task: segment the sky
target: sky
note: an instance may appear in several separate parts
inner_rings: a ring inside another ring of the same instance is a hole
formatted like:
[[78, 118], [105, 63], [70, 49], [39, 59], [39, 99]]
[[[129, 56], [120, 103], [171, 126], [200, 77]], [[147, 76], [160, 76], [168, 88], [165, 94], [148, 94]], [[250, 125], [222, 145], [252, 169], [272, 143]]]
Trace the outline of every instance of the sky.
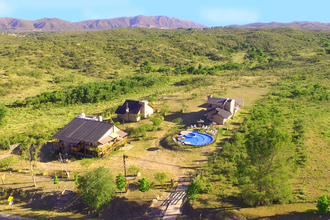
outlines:
[[330, 5], [330, 0], [315, 0], [311, 1], [303, 0], [279, 0], [275, 1], [259, 0], [237, 0], [233, 1], [215, 0], [189, 0], [120, 0], [99, 0], [95, 1], [87, 0], [57, 0], [53, 1], [27, 0], [0, 0], [0, 17], [9, 17], [28, 20], [35, 20], [47, 17], [50, 18], [57, 18], [73, 22], [96, 19], [107, 19], [119, 17], [130, 17], [139, 15], [152, 16], [163, 15], [171, 17], [175, 17], [184, 20], [191, 20], [209, 26], [223, 26], [235, 24], [245, 24], [257, 22], [261, 22], [265, 23], [272, 22], [313, 21], [317, 21], [326, 23], [330, 22], [330, 15], [329, 11]]

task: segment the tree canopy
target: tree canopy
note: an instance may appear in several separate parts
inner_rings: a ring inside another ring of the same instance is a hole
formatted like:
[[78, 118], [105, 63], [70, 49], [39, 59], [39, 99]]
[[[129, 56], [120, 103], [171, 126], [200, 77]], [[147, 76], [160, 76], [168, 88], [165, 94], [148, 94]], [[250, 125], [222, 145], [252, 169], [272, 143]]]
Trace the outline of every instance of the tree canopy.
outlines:
[[139, 190], [142, 192], [147, 192], [149, 191], [151, 187], [149, 182], [146, 178], [142, 178], [142, 179], [139, 185], [138, 186]]
[[247, 204], [254, 205], [259, 205], [270, 204], [274, 202], [284, 202], [289, 200], [291, 195], [290, 183], [289, 179], [293, 169], [292, 156], [293, 158], [292, 147], [290, 144], [290, 136], [276, 128], [268, 128], [267, 127], [256, 129], [251, 131], [245, 144], [246, 150], [246, 155], [241, 155], [237, 160], [237, 173], [239, 177], [240, 187], [244, 200]]
[[116, 179], [116, 183], [117, 189], [121, 191], [122, 193], [122, 191], [127, 185], [126, 179], [125, 178], [123, 174], [121, 173], [120, 172]]
[[97, 168], [92, 171], [87, 173], [82, 177], [81, 177], [79, 181], [80, 185], [79, 186], [79, 190], [81, 191], [83, 203], [88, 206], [92, 210], [96, 210], [98, 211], [106, 208], [110, 201], [114, 198], [116, 189], [114, 178], [111, 172], [108, 168], [102, 166]]

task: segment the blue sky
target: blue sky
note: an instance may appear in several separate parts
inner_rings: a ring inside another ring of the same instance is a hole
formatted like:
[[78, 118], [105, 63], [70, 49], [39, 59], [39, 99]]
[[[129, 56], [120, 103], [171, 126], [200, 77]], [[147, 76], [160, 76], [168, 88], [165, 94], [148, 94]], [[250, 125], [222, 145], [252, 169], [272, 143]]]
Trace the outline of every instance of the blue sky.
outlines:
[[164, 15], [185, 20], [190, 20], [210, 26], [223, 26], [233, 24], [244, 24], [256, 22], [272, 22], [313, 21], [330, 22], [330, 15], [329, 11], [330, 5], [330, 1], [315, 0], [311, 1], [301, 0], [279, 0], [275, 1], [257, 0], [238, 0], [234, 1], [214, 0], [199, 1], [191, 0], [165, 0], [161, 1], [153, 0], [99, 0], [95, 1], [87, 0], [57, 0], [53, 1], [27, 0], [0, 0], [0, 17], [10, 17], [30, 20], [34, 20], [46, 17], [53, 18], [58, 18], [74, 22], [92, 19], [104, 19], [129, 16], [144, 15], [149, 16]]

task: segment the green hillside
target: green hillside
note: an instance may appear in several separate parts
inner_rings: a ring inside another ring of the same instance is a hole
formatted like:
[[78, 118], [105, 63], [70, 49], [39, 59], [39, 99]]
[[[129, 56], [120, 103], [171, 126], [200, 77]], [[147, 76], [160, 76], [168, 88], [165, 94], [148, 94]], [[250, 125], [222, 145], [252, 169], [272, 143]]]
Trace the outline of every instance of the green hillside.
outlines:
[[[326, 159], [330, 154], [330, 70], [330, 34], [325, 32], [312, 32], [287, 28], [261, 29], [226, 28], [165, 30], [140, 28], [130, 29], [119, 28], [107, 31], [59, 33], [24, 33], [12, 35], [0, 34], [0, 146], [4, 151], [12, 144], [25, 141], [27, 137], [31, 138], [49, 140], [54, 133], [83, 111], [91, 115], [101, 114], [107, 119], [114, 118], [114, 109], [126, 99], [147, 99], [154, 102], [158, 110], [167, 105], [173, 114], [180, 106], [171, 106], [171, 99], [163, 98], [172, 95], [176, 97], [181, 94], [183, 103], [195, 99], [202, 103], [208, 93], [217, 96], [225, 96], [239, 90], [237, 94], [247, 99], [248, 106], [238, 118], [238, 124], [229, 124], [230, 132], [220, 134], [219, 141], [209, 153], [209, 160], [200, 165], [206, 170], [205, 179], [206, 188], [200, 192], [200, 199], [193, 204], [195, 210], [209, 208], [220, 210], [224, 207], [238, 205], [226, 202], [226, 197], [231, 196], [247, 205], [267, 205], [275, 203], [301, 203], [314, 202], [320, 195], [329, 195], [330, 162]], [[287, 140], [287, 145], [293, 150], [284, 154], [289, 158], [286, 182], [289, 196], [284, 199], [263, 197], [262, 202], [251, 201], [246, 187], [250, 186], [240, 175], [251, 175], [250, 171], [238, 168], [241, 163], [253, 165], [249, 148], [250, 140], [259, 134], [259, 128], [269, 129], [276, 128], [275, 133]], [[169, 124], [166, 131], [174, 124]], [[226, 137], [230, 141], [225, 144]]]

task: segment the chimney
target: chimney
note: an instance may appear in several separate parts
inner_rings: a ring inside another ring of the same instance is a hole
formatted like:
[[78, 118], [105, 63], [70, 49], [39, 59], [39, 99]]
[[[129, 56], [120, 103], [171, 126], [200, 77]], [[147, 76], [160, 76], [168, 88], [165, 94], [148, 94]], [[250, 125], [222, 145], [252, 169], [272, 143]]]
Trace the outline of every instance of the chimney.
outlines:
[[146, 113], [147, 109], [148, 101], [144, 100], [143, 100], [138, 103], [141, 104], [142, 104], [142, 109], [141, 109], [143, 117], [143, 118], [147, 118], [147, 111]]
[[78, 116], [81, 118], [86, 118], [86, 117], [85, 113], [82, 113]]
[[213, 97], [212, 95], [208, 95], [207, 98], [209, 99]]
[[98, 117], [98, 121], [101, 122], [102, 122], [102, 115], [99, 115]]
[[129, 111], [128, 102], [126, 100], [126, 112], [129, 113]]

